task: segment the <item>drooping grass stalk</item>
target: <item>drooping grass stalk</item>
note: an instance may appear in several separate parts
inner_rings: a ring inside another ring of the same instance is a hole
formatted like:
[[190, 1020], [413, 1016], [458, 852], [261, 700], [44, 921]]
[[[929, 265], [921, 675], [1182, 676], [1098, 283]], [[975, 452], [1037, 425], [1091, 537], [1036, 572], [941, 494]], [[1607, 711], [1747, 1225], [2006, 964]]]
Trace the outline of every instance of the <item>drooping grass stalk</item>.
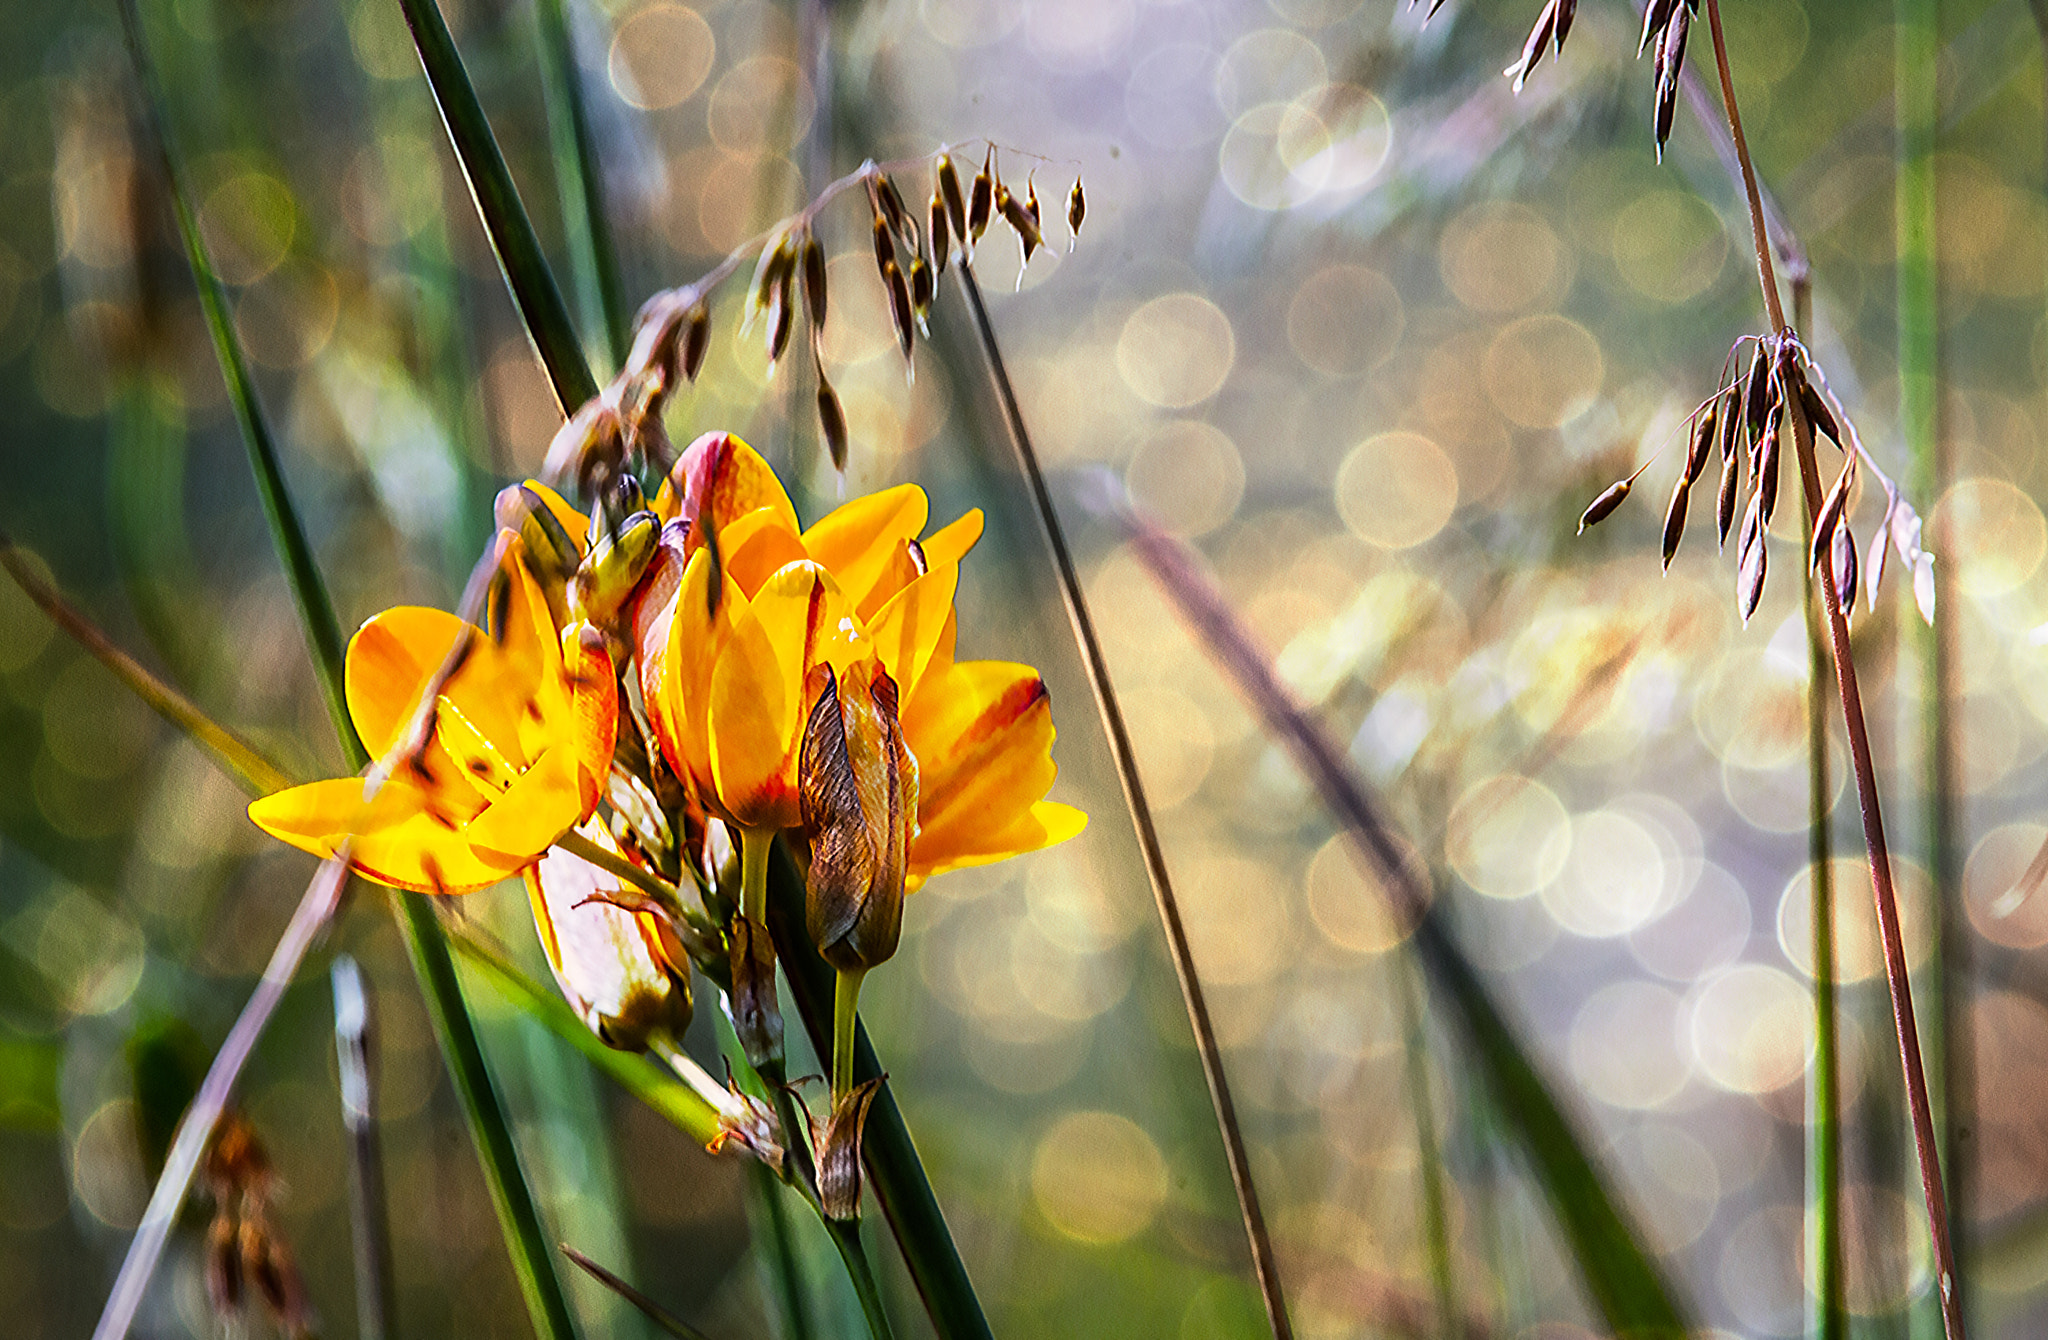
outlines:
[[[1934, 1075], [1932, 1100], [1946, 1178], [1948, 1216], [1959, 1256], [1968, 1254], [1968, 1162], [1960, 1145], [1972, 1089], [1969, 1011], [1969, 927], [1961, 912], [1959, 825], [1953, 713], [1954, 595], [1950, 566], [1935, 564], [1936, 595], [1930, 622], [1908, 620], [1918, 682], [1917, 725], [1924, 860], [1932, 883], [1934, 944], [1921, 978], [1927, 1023], [1926, 1060]], [[1935, 0], [1896, 0], [1895, 40], [1897, 353], [1900, 393], [1899, 422], [1909, 460], [1908, 477], [1916, 496], [1932, 509], [1927, 544], [1944, 558], [1954, 552], [1944, 529], [1946, 511], [1934, 505], [1947, 487], [1951, 467], [1939, 430], [1940, 368], [1935, 160], [1938, 118], [1938, 7]], [[1968, 1318], [1967, 1273], [1957, 1273], [1952, 1282], [1956, 1315]], [[1915, 1309], [1925, 1318], [1915, 1329], [1933, 1333], [1932, 1300]]]
[[[890, 1087], [862, 1025], [855, 1023], [853, 1075], [856, 1083], [882, 1079], [870, 1106], [861, 1147], [869, 1185], [885, 1214], [939, 1340], [994, 1340], [982, 1308]], [[792, 857], [777, 843], [768, 870], [768, 922], [784, 977], [816, 1053], [829, 1055], [836, 973], [820, 956], [805, 931], [805, 886]]]
[[1676, 1295], [1626, 1219], [1604, 1176], [1517, 1032], [1451, 934], [1424, 873], [1343, 750], [1294, 703], [1266, 656], [1177, 540], [1119, 508], [1111, 508], [1131, 543], [1134, 555], [1159, 582], [1193, 633], [1274, 734], [1281, 737], [1350, 840], [1355, 855], [1387, 894], [1392, 914], [1403, 925], [1432, 989], [1449, 1009], [1469, 1046], [1465, 1057], [1487, 1084], [1500, 1120], [1511, 1129], [1559, 1223], [1592, 1303], [1614, 1333], [1643, 1339], [1679, 1340], [1691, 1331]]
[[[1947, 1340], [1960, 1340], [1964, 1333], [1938, 1141], [1935, 1133], [1874, 767], [1846, 619], [1831, 564], [1822, 564], [1820, 576], [1836, 678], [1856, 780], [1885, 966], [1936, 1267], [1935, 1288]], [[1752, 160], [1747, 149], [1730, 74], [1718, 0], [1704, 0], [1725, 110], [1743, 174], [1760, 285], [1773, 332], [1788, 330], [1775, 279]], [[1796, 388], [1780, 386], [1786, 420], [1790, 421], [1808, 515], [1818, 514], [1823, 495], [1815, 454], [1813, 428]]]
[[1291, 1340], [1292, 1328], [1279, 1271], [1203, 991], [1163, 851], [1136, 762], [1134, 750], [1081, 583], [1011, 383], [970, 260], [963, 247], [952, 266], [967, 304], [1020, 471], [1026, 480], [1054, 561], [1065, 608], [1102, 722], [1145, 864], [1223, 1142], [1269, 1326], [1276, 1340]]
[[374, 1086], [375, 1017], [361, 972], [354, 958], [343, 953], [335, 958], [330, 973], [335, 1005], [335, 1037], [343, 1123], [348, 1139], [348, 1193], [355, 1278], [359, 1340], [383, 1340], [392, 1330], [393, 1300], [390, 1244]]
[[590, 119], [589, 95], [567, 11], [568, 0], [536, 0], [540, 58], [552, 153], [574, 286], [586, 330], [593, 331], [611, 369], [616, 370], [626, 358], [630, 316], [624, 300], [603, 172]]
[[565, 416], [599, 393], [596, 385], [563, 299], [436, 0], [399, 0], [438, 108], [503, 275]]
[[[343, 689], [343, 643], [338, 622], [282, 472], [281, 461], [253, 385], [225, 299], [186, 196], [163, 114], [164, 107], [135, 0], [123, 0], [121, 12], [144, 103], [187, 256], [265, 506], [266, 516], [314, 656], [315, 666], [343, 752], [358, 770], [371, 761], [347, 711]], [[422, 894], [396, 894], [401, 930], [446, 1061], [457, 1088], [529, 1314], [543, 1340], [569, 1340], [574, 1330], [529, 1190], [518, 1165], [515, 1146], [429, 902]]]
[[307, 954], [336, 913], [348, 882], [345, 846], [342, 854], [321, 864], [275, 948], [263, 975], [211, 1063], [198, 1092], [180, 1122], [161, 1172], [93, 1334], [93, 1340], [125, 1340], [215, 1127], [250, 1055]]
[[1456, 1282], [1448, 1217], [1445, 1172], [1430, 1083], [1430, 1071], [1423, 1005], [1410, 963], [1404, 955], [1387, 958], [1401, 1018], [1408, 1099], [1413, 1116], [1418, 1153], [1423, 1239], [1437, 1315], [1437, 1334], [1445, 1340], [1463, 1335], [1463, 1314]]

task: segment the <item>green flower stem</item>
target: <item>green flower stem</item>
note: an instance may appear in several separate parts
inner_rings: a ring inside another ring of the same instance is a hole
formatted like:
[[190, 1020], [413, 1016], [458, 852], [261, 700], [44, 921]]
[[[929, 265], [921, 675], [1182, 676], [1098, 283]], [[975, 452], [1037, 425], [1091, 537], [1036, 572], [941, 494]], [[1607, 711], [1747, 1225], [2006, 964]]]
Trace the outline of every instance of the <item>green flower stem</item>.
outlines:
[[742, 871], [741, 914], [761, 928], [767, 926], [767, 901], [768, 867], [776, 836], [775, 830], [762, 828], [744, 828], [740, 833]]
[[858, 997], [867, 969], [840, 969], [837, 974], [834, 996], [833, 1043], [831, 1062], [831, 1085], [832, 1097], [835, 1104], [853, 1091], [854, 1047]]
[[[862, 1144], [868, 1184], [881, 1206], [937, 1335], [943, 1340], [994, 1340], [985, 1315], [933, 1191], [890, 1086], [861, 1025], [855, 1020], [852, 1071], [856, 1083], [882, 1079], [870, 1106]], [[805, 886], [793, 859], [778, 844], [768, 870], [768, 926], [774, 936], [783, 973], [814, 1046], [822, 1053], [828, 1047], [835, 971], [820, 957], [805, 931]]]

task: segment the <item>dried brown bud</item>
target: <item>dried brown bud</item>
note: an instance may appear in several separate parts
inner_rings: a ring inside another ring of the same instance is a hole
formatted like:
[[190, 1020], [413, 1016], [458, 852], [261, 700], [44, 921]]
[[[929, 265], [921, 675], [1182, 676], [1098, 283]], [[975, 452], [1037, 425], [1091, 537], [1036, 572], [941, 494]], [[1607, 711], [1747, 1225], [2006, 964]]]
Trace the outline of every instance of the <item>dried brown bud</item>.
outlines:
[[771, 365], [779, 361], [786, 350], [793, 325], [794, 311], [794, 265], [782, 269], [773, 287], [767, 310], [767, 327], [766, 348]]
[[774, 292], [784, 278], [795, 266], [796, 256], [789, 233], [785, 231], [777, 235], [772, 245], [765, 247], [758, 262], [750, 287], [748, 317], [749, 321], [768, 306]]
[[1683, 5], [1679, 5], [1669, 21], [1657, 53], [1655, 103], [1653, 122], [1657, 158], [1660, 162], [1663, 148], [1669, 137], [1675, 116], [1675, 106], [1685, 51], [1691, 11]]
[[934, 189], [929, 202], [929, 233], [934, 254], [934, 265], [937, 273], [942, 275], [948, 263], [951, 240], [951, 233], [946, 206], [938, 190]]
[[1730, 451], [1724, 457], [1716, 511], [1717, 533], [1717, 547], [1723, 549], [1731, 527], [1738, 495], [1742, 468], [1742, 458], [1740, 453]]
[[1686, 523], [1689, 500], [1689, 481], [1682, 477], [1677, 481], [1666, 515], [1662, 541], [1662, 556], [1663, 568], [1667, 571], [1678, 549]]
[[908, 247], [915, 248], [918, 235], [918, 229], [914, 218], [909, 212], [892, 179], [885, 174], [876, 178], [875, 191], [881, 212], [887, 219], [890, 226]]
[[814, 329], [822, 328], [826, 319], [828, 297], [826, 259], [821, 245], [811, 231], [805, 228], [802, 252], [803, 294], [810, 321]]
[[1644, 10], [1644, 23], [1639, 43], [1638, 56], [1649, 49], [1651, 41], [1661, 33], [1670, 19], [1676, 0], [1651, 0]]
[[1683, 477], [1688, 484], [1694, 483], [1701, 477], [1716, 440], [1719, 424], [1720, 399], [1717, 395], [1698, 414], [1695, 421]]
[[1077, 177], [1069, 193], [1067, 215], [1070, 231], [1070, 253], [1078, 239], [1078, 234], [1086, 213], [1086, 203], [1081, 179]]
[[905, 277], [892, 258], [883, 267], [882, 279], [889, 298], [892, 319], [904, 358], [909, 361], [913, 350], [915, 317], [909, 288]]
[[827, 380], [821, 367], [818, 371], [817, 408], [822, 436], [835, 469], [843, 475], [847, 467], [849, 437], [848, 426], [840, 400]]
[[1519, 94], [1529, 75], [1540, 61], [1555, 31], [1559, 0], [1548, 0], [1531, 31], [1518, 60], [1503, 71], [1504, 75], [1513, 79], [1513, 91]]
[[1743, 393], [1739, 383], [1730, 387], [1721, 399], [1719, 410], [1720, 428], [1720, 449], [1724, 464], [1735, 455], [1739, 435], [1743, 420]]
[[917, 809], [918, 767], [906, 748], [898, 715], [896, 684], [876, 661], [850, 667], [842, 682], [826, 664], [812, 669], [804, 689], [813, 701], [804, 732], [798, 770], [801, 809], [809, 852], [807, 926], [822, 956], [840, 971], [866, 971], [894, 955], [899, 939], [909, 843]]
[[844, 1221], [858, 1219], [862, 1189], [860, 1149], [869, 1108], [882, 1081], [878, 1078], [860, 1084], [835, 1100], [830, 1114], [816, 1134], [818, 1187], [822, 1210], [832, 1219]]
[[1627, 497], [1633, 485], [1634, 476], [1621, 480], [1610, 486], [1594, 499], [1581, 515], [1577, 533], [1582, 534], [1589, 527], [1597, 524], [1615, 511]]
[[728, 999], [735, 1033], [749, 1062], [759, 1070], [764, 1068], [779, 1073], [783, 1063], [783, 1027], [776, 998], [774, 949], [767, 930], [743, 915], [734, 919], [729, 932], [731, 991]]
[[952, 234], [964, 244], [968, 241], [968, 213], [956, 168], [949, 154], [941, 153], [935, 167], [936, 193], [943, 198]]
[[993, 146], [985, 158], [984, 166], [974, 179], [967, 213], [966, 236], [970, 243], [980, 241], [991, 218], [994, 183]]

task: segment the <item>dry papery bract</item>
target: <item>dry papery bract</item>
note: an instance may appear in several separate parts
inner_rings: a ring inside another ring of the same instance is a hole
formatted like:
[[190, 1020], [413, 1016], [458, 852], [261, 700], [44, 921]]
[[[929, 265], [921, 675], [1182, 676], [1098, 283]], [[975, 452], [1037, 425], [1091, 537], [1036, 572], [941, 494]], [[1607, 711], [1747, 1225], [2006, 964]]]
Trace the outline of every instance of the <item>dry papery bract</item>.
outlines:
[[[1768, 569], [1767, 534], [1776, 506], [1787, 425], [1785, 407], [1793, 397], [1810, 423], [1843, 453], [1843, 464], [1817, 515], [1808, 563], [1831, 563], [1845, 612], [1852, 609], [1859, 582], [1858, 553], [1849, 518], [1861, 469], [1867, 469], [1884, 490], [1885, 508], [1868, 558], [1870, 602], [1874, 605], [1889, 546], [1914, 575], [1914, 594], [1923, 616], [1931, 622], [1933, 613], [1932, 557], [1921, 548], [1922, 519], [1868, 453], [1806, 348], [1791, 331], [1775, 335], [1742, 337], [1730, 351], [1718, 388], [1685, 419], [1687, 454], [1664, 521], [1662, 559], [1667, 570], [1682, 540], [1692, 485], [1700, 478], [1716, 441], [1723, 461], [1716, 516], [1719, 541], [1725, 545], [1746, 473], [1750, 496], [1736, 545], [1737, 603], [1746, 624], [1759, 604]], [[1581, 531], [1615, 512], [1654, 458], [1606, 489], [1587, 507], [1580, 520]], [[1751, 361], [1742, 376], [1731, 374], [1747, 344]]]
[[[668, 472], [676, 456], [662, 423], [662, 409], [679, 382], [696, 380], [709, 349], [713, 295], [751, 258], [755, 263], [741, 325], [742, 337], [761, 321], [771, 375], [788, 350], [795, 326], [799, 290], [808, 328], [820, 434], [836, 470], [844, 474], [850, 445], [846, 415], [825, 370], [821, 344], [829, 309], [826, 255], [816, 231], [816, 219], [834, 199], [860, 187], [868, 204], [874, 256], [891, 323], [909, 377], [917, 338], [926, 335], [938, 277], [953, 263], [969, 263], [989, 224], [998, 218], [1017, 236], [1025, 264], [1045, 241], [1033, 167], [1020, 198], [1000, 175], [998, 147], [989, 142], [970, 190], [963, 190], [950, 148], [926, 158], [886, 164], [870, 161], [824, 188], [806, 207], [740, 247], [695, 282], [654, 293], [638, 311], [626, 363], [609, 384], [572, 414], [551, 442], [541, 477], [550, 482], [573, 480], [586, 495], [601, 496], [610, 481], [636, 463], [654, 475]], [[930, 187], [924, 224], [907, 206], [896, 179], [920, 172], [929, 175]], [[1077, 175], [1068, 194], [1069, 251], [1087, 211], [1083, 186]]]

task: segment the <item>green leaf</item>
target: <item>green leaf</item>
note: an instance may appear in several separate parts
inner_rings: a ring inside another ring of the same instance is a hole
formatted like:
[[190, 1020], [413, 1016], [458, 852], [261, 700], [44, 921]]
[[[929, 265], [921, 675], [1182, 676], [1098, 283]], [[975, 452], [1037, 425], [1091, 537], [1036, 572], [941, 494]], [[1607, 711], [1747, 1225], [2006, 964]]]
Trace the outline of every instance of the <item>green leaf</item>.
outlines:
[[564, 413], [568, 415], [599, 393], [566, 306], [436, 0], [399, 0], [453, 147], [505, 279]]

